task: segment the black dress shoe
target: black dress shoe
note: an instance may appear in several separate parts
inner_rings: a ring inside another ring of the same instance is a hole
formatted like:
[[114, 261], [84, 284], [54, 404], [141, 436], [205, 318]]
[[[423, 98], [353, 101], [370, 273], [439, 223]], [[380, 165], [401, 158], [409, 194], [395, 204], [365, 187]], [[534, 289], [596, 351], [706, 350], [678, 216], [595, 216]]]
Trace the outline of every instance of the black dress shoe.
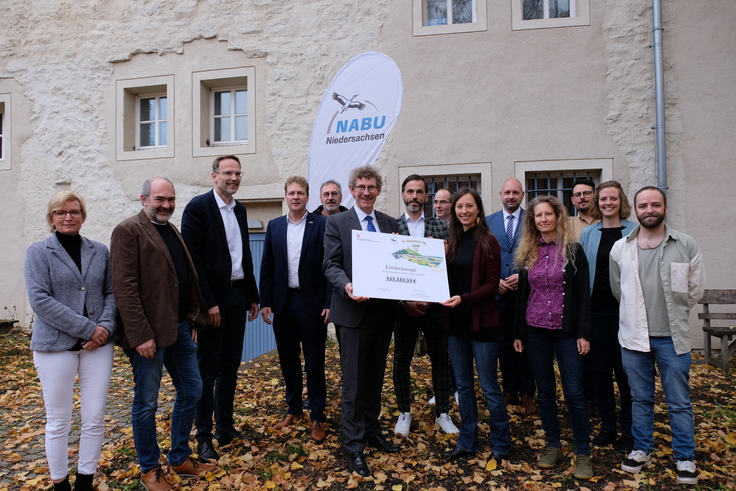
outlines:
[[370, 476], [370, 472], [362, 452], [353, 452], [348, 454], [348, 467], [349, 471], [354, 472], [363, 477], [367, 477]]
[[400, 451], [400, 447], [394, 444], [379, 434], [376, 434], [365, 438], [367, 445], [373, 448], [389, 453], [395, 453]]
[[242, 439], [242, 435], [239, 431], [233, 431], [222, 435], [217, 433], [214, 435], [214, 439], [218, 441], [220, 447], [225, 446], [231, 443], [236, 440]]
[[218, 460], [219, 457], [217, 452], [215, 449], [211, 440], [206, 440], [202, 442], [198, 442], [197, 447], [197, 452], [199, 456], [199, 460], [206, 463], [212, 460]]
[[502, 460], [508, 460], [509, 455], [507, 454], [502, 454], [494, 452], [492, 452], [490, 457], [489, 460], [491, 459], [495, 459], [498, 464], [501, 464]]
[[450, 460], [453, 460], [458, 458], [467, 456], [471, 455], [475, 455], [475, 452], [472, 452], [462, 449], [456, 445], [452, 450], [444, 452], [442, 455], [442, 458]]

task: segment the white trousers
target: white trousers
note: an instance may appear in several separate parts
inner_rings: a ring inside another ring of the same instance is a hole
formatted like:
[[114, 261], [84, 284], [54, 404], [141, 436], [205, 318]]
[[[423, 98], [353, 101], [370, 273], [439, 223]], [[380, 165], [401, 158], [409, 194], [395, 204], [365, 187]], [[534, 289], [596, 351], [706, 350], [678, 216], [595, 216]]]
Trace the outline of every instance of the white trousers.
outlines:
[[106, 402], [110, 384], [114, 352], [114, 344], [109, 344], [92, 351], [81, 350], [77, 351], [46, 352], [34, 351], [34, 363], [41, 382], [47, 418], [45, 441], [45, 449], [52, 481], [64, 479], [69, 474], [68, 451], [68, 438], [71, 426], [74, 384], [78, 373], [81, 396], [81, 415], [82, 425], [79, 443], [79, 452], [78, 473], [91, 475], [96, 472], [104, 438]]

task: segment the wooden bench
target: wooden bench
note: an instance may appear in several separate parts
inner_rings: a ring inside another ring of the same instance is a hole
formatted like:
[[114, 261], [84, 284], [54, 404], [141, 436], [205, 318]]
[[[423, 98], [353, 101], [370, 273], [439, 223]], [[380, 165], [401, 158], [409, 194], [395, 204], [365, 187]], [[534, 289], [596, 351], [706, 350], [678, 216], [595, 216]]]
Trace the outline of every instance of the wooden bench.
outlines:
[[[736, 342], [731, 342], [736, 334], [736, 329], [733, 325], [729, 326], [712, 326], [710, 321], [736, 320], [736, 311], [727, 312], [710, 312], [710, 305], [733, 305], [736, 310], [736, 290], [710, 290], [706, 289], [703, 297], [699, 303], [703, 305], [703, 312], [697, 316], [704, 321], [703, 327], [704, 335], [704, 354], [706, 363], [720, 367], [724, 372], [728, 373], [728, 366], [729, 356], [736, 352]], [[712, 356], [711, 336], [720, 338], [721, 343], [719, 356]]]

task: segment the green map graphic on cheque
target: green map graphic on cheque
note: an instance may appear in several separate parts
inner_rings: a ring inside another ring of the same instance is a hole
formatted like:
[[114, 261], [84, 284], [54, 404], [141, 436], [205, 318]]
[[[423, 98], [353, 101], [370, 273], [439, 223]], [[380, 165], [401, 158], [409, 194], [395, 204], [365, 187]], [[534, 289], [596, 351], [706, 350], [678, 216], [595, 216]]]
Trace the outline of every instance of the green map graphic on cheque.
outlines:
[[419, 251], [419, 245], [414, 245], [409, 248], [405, 248], [395, 252], [392, 254], [395, 259], [404, 259], [419, 265], [431, 267], [438, 267], [442, 262], [442, 258], [435, 256], [428, 256], [422, 255]]

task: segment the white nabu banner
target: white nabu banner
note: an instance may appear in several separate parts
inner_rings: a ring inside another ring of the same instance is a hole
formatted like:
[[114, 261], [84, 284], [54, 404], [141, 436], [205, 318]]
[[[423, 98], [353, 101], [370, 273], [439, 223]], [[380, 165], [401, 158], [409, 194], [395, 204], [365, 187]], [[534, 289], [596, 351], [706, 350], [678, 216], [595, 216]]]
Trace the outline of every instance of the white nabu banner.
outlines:
[[308, 163], [308, 178], [311, 192], [308, 207], [310, 211], [320, 206], [319, 195], [320, 185], [328, 180], [335, 180], [341, 184], [343, 191], [343, 205], [350, 207], [354, 201], [347, 187], [349, 174], [352, 169], [359, 166], [373, 164], [397, 119], [402, 105], [403, 85], [400, 71], [391, 58], [379, 52], [368, 52], [353, 58], [339, 71], [330, 84], [317, 111], [311, 139]]

